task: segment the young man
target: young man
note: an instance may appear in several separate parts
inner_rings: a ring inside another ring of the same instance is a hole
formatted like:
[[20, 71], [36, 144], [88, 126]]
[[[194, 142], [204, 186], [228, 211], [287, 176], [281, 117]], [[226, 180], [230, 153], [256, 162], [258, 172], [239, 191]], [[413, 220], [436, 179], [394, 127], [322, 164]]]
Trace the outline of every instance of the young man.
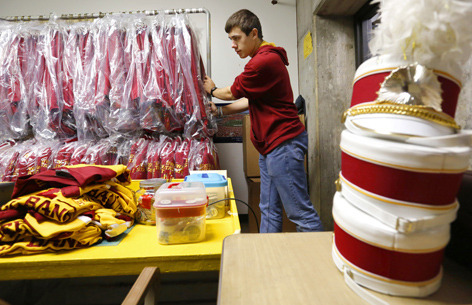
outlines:
[[282, 207], [291, 221], [295, 223], [298, 231], [322, 231], [322, 225], [319, 217], [310, 200], [307, 190], [307, 184], [304, 166], [304, 157], [307, 151], [308, 141], [304, 125], [300, 122], [296, 108], [293, 102], [293, 95], [287, 69], [288, 61], [285, 49], [263, 41], [261, 25], [258, 17], [248, 10], [244, 9], [233, 14], [226, 22], [225, 29], [232, 43], [232, 47], [241, 58], [251, 57], [244, 70], [235, 80], [233, 85], [223, 88], [217, 88], [212, 80], [208, 76], [204, 80], [205, 91], [214, 97], [223, 100], [239, 100], [223, 107], [217, 107], [212, 103], [212, 112], [219, 116], [241, 112], [249, 109], [252, 129], [251, 134], [251, 140], [260, 154], [259, 162], [261, 177], [261, 194], [260, 198], [261, 220], [261, 232], [282, 232]]

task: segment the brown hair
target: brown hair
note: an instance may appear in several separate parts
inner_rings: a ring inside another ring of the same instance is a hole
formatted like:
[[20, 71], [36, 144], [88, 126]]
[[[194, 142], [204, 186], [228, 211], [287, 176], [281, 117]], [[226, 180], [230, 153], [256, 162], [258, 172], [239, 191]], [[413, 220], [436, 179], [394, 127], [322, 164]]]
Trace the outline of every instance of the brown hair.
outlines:
[[226, 23], [225, 28], [226, 33], [229, 33], [234, 27], [238, 27], [248, 36], [252, 30], [256, 28], [258, 32], [258, 37], [262, 40], [263, 37], [261, 25], [259, 19], [255, 14], [250, 11], [246, 9], [241, 9], [231, 15], [228, 19]]

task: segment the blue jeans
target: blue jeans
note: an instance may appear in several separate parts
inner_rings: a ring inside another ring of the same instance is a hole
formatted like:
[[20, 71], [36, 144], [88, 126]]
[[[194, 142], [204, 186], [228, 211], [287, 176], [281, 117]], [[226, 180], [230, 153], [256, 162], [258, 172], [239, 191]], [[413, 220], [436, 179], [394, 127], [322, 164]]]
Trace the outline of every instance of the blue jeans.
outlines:
[[261, 180], [260, 200], [261, 220], [260, 229], [261, 233], [281, 232], [282, 228], [283, 215], [282, 208], [284, 209], [287, 216], [292, 222], [296, 224], [297, 231], [301, 232], [316, 231], [322, 231], [323, 229], [320, 219], [310, 200], [307, 189], [307, 182], [304, 163], [304, 159], [308, 146], [308, 138], [305, 130], [303, 133], [296, 137], [284, 142], [266, 155], [260, 155], [259, 161]]

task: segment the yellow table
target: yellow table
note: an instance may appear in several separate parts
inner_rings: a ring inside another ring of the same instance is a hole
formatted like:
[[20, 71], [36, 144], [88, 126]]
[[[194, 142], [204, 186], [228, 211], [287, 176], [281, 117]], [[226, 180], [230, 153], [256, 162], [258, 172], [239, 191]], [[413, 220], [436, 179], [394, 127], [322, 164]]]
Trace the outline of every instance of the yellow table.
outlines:
[[[233, 304], [244, 305], [287, 304], [292, 305], [319, 304], [365, 305], [369, 304], [351, 290], [345, 283], [342, 273], [338, 271], [331, 257], [331, 252], [333, 232], [319, 232], [312, 233], [241, 234], [230, 236], [225, 239], [222, 254], [218, 295], [218, 304], [227, 305]], [[388, 296], [368, 290], [373, 294], [391, 305], [431, 305], [472, 304], [472, 273], [447, 259], [444, 263], [444, 274], [441, 287], [437, 292], [426, 298], [408, 298]]]
[[[161, 273], [197, 271], [219, 271], [223, 239], [232, 234], [240, 234], [240, 226], [236, 202], [231, 199], [229, 215], [223, 218], [206, 221], [206, 238], [203, 242], [177, 245], [160, 245], [157, 240], [157, 231], [155, 226], [135, 225], [125, 238], [116, 246], [93, 246], [89, 248], [53, 253], [8, 257], [0, 257], [0, 280], [39, 279], [100, 276], [137, 275], [147, 266], [157, 266]], [[229, 197], [234, 197], [230, 178], [228, 179]]]

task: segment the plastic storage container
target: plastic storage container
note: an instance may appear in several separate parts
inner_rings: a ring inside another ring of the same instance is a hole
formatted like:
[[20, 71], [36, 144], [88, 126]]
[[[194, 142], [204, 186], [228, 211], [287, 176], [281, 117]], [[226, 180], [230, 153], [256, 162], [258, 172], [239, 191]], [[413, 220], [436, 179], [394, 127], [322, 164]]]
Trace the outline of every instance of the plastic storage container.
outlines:
[[154, 206], [156, 210], [156, 224], [159, 244], [177, 244], [197, 242], [204, 240], [205, 237], [206, 211], [208, 200], [203, 182], [170, 182], [162, 185], [156, 192]]
[[[209, 199], [209, 205], [207, 209], [207, 219], [215, 219], [222, 218], [226, 215], [227, 207], [230, 205], [225, 201], [219, 201], [227, 198], [226, 189], [228, 184], [227, 180], [224, 176], [217, 173], [195, 173], [185, 177], [185, 181], [193, 182], [196, 181], [203, 182], [205, 187], [206, 193]], [[218, 201], [217, 203], [213, 204], [211, 203]]]
[[137, 222], [141, 224], [152, 225], [156, 225], [155, 216], [155, 209], [153, 205], [155, 192], [160, 186], [166, 183], [166, 179], [157, 178], [139, 181], [140, 188], [136, 194], [138, 195], [137, 203], [138, 203], [136, 215], [135, 217]]

